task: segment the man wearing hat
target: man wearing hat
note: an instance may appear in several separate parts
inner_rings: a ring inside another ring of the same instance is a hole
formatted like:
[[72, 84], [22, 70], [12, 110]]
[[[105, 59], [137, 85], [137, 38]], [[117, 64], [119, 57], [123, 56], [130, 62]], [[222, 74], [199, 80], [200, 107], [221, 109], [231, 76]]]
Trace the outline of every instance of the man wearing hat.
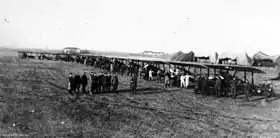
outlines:
[[69, 94], [73, 95], [73, 91], [75, 91], [75, 83], [74, 79], [71, 72], [70, 74], [69, 72], [69, 77], [68, 90]]
[[134, 74], [131, 79], [130, 82], [130, 87], [132, 91], [133, 96], [135, 93], [136, 95], [137, 81], [137, 76], [138, 75]]
[[111, 91], [118, 93], [120, 92], [118, 91], [117, 90], [119, 82], [118, 77], [117, 78], [116, 73], [114, 73], [112, 77], [112, 79], [111, 83], [113, 87], [113, 90]]

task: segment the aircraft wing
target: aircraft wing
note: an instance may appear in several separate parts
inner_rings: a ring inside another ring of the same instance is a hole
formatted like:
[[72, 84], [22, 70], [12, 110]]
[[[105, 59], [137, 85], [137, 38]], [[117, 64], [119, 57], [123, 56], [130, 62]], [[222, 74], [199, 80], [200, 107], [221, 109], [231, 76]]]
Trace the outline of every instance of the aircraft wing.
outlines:
[[210, 68], [216, 69], [220, 69], [227, 70], [227, 69], [231, 70], [244, 71], [258, 73], [265, 74], [265, 72], [259, 69], [255, 68], [251, 66], [238, 65], [222, 64], [214, 64], [204, 63], [204, 65]]
[[201, 63], [191, 62], [187, 62], [173, 61], [167, 61], [165, 62], [173, 65], [174, 65], [189, 66], [199, 68], [209, 68]]

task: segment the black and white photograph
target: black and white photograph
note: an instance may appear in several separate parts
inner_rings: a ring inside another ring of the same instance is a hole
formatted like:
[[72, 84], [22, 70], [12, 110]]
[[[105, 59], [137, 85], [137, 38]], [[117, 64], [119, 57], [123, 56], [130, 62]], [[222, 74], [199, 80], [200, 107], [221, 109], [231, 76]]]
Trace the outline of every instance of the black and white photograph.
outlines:
[[280, 1], [274, 0], [78, 0], [0, 0], [0, 137], [24, 137], [99, 138], [168, 138], [251, 137], [280, 138], [280, 89]]

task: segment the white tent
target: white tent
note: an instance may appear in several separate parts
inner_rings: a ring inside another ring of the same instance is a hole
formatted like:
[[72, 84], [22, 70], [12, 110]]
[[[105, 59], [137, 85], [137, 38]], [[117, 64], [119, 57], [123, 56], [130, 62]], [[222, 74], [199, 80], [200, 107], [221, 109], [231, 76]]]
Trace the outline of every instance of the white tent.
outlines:
[[258, 52], [255, 54], [254, 53], [253, 59], [256, 60], [270, 60], [275, 63], [277, 58], [280, 56], [270, 56], [260, 51]]
[[248, 56], [248, 54], [246, 52], [242, 53], [234, 53], [228, 52], [224, 52], [219, 55], [219, 60], [221, 59], [225, 59], [227, 58], [232, 60], [236, 60], [236, 63], [239, 65], [252, 65], [252, 58]]
[[210, 55], [210, 63], [212, 63], [217, 64], [219, 60], [218, 59], [218, 53], [216, 52], [212, 53]]

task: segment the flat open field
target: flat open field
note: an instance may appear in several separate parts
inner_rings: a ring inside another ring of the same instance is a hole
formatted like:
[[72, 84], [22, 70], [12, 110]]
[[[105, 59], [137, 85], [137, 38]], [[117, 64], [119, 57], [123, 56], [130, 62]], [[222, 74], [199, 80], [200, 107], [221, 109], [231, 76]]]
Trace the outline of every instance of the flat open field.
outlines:
[[138, 95], [133, 96], [127, 89], [129, 88], [129, 77], [119, 75], [121, 94], [108, 93], [98, 94], [91, 96], [84, 95], [77, 99], [68, 95], [66, 88], [68, 79], [67, 76], [69, 72], [83, 72], [100, 71], [97, 69], [78, 64], [52, 61], [42, 61], [27, 59], [18, 59], [11, 54], [9, 56], [0, 56], [0, 110], [0, 134], [7, 134], [11, 133], [24, 134], [39, 136], [83, 137], [116, 137], [120, 138], [133, 137], [190, 137], [235, 135], [240, 137], [247, 136], [264, 136], [273, 137], [280, 136], [280, 114], [278, 97], [265, 104], [260, 97], [251, 97], [249, 102], [243, 102], [242, 95], [236, 100], [228, 98], [203, 97], [200, 95], [194, 95], [191, 89], [186, 90], [181, 94], [177, 88], [163, 89], [163, 84], [159, 84], [142, 80], [139, 81]]

